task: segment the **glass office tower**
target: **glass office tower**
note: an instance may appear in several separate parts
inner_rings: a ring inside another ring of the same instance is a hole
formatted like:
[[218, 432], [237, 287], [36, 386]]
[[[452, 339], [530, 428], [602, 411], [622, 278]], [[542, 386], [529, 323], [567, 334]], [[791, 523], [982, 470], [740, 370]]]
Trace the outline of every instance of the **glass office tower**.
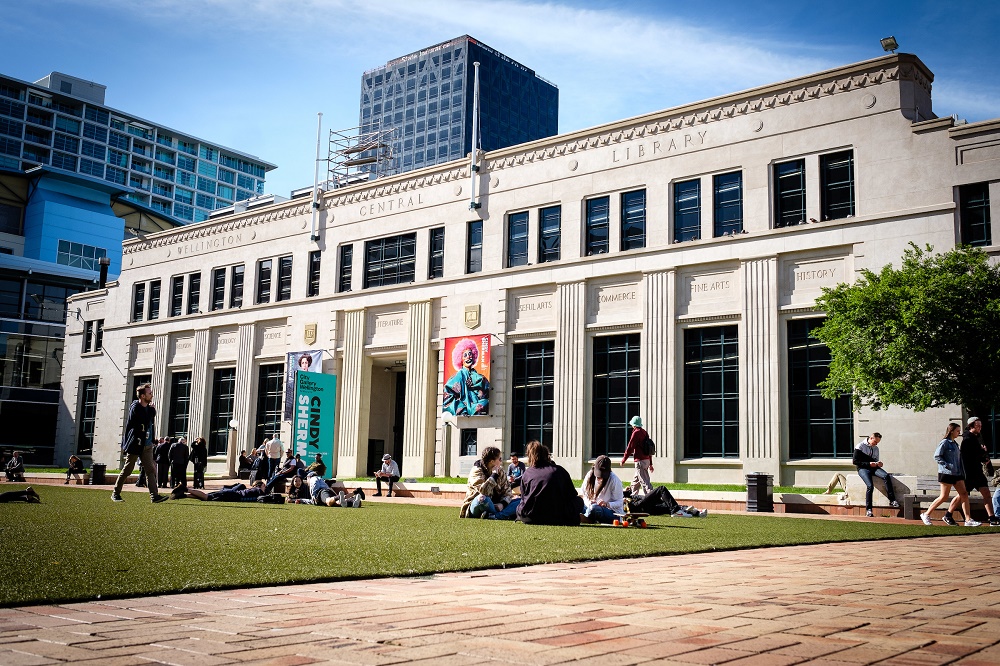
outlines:
[[106, 86], [54, 72], [33, 83], [0, 75], [0, 168], [24, 171], [42, 164], [132, 188], [126, 198], [182, 221], [203, 222], [212, 211], [263, 193], [266, 172], [277, 167], [254, 157], [172, 130], [104, 105]]
[[390, 61], [386, 65], [365, 72], [362, 81], [360, 123], [362, 133], [380, 129], [393, 131], [393, 162], [390, 171], [403, 172], [465, 157], [472, 150], [473, 62], [480, 62], [480, 148], [490, 151], [558, 134], [558, 88], [530, 69], [465, 34], [460, 37]]

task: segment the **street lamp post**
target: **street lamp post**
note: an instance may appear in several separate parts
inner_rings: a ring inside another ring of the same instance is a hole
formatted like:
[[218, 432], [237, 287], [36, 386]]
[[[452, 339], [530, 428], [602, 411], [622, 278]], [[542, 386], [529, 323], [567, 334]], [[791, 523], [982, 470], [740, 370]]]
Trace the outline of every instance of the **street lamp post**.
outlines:
[[238, 420], [232, 419], [229, 423], [227, 454], [228, 471], [230, 479], [238, 477], [237, 463], [238, 459], [237, 442], [237, 436]]

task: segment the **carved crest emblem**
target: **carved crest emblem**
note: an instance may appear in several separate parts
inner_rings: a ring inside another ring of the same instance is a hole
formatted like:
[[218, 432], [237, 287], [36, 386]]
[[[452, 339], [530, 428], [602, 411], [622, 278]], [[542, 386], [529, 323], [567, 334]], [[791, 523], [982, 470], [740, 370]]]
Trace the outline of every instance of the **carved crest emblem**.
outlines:
[[466, 305], [464, 309], [464, 325], [471, 330], [478, 328], [480, 324], [480, 316], [481, 306], [477, 304], [475, 305]]
[[316, 342], [317, 334], [317, 324], [311, 323], [305, 325], [304, 332], [304, 340], [307, 345], [312, 345]]

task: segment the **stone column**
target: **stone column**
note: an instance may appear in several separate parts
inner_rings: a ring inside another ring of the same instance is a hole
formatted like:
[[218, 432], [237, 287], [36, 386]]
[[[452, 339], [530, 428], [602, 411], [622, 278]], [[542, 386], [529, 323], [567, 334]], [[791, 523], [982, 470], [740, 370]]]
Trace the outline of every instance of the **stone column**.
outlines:
[[553, 457], [575, 478], [582, 478], [585, 458], [590, 449], [585, 445], [587, 416], [586, 411], [586, 379], [591, 362], [586, 353], [586, 285], [583, 281], [558, 285], [556, 294], [557, 306], [557, 332], [555, 344], [555, 369], [553, 443]]
[[656, 460], [654, 466], [656, 479], [668, 482], [674, 481], [674, 467], [676, 460], [674, 429], [675, 419], [673, 380], [673, 364], [674, 295], [672, 290], [674, 270], [647, 273], [644, 277], [644, 297], [643, 326], [641, 343], [640, 412], [650, 436], [657, 445]]
[[337, 439], [338, 451], [336, 452], [338, 473], [347, 476], [365, 476], [373, 470], [366, 470], [371, 390], [371, 361], [364, 352], [366, 316], [364, 309], [345, 311], [345, 325], [343, 363], [339, 386], [341, 408]]
[[227, 460], [237, 459], [240, 451], [256, 448], [261, 443], [255, 441], [256, 423], [255, 385], [257, 380], [254, 361], [257, 332], [255, 323], [240, 324], [238, 331], [237, 361], [235, 379], [235, 400], [233, 418], [238, 424], [235, 441], [236, 447], [227, 451]]
[[156, 419], [154, 435], [157, 439], [166, 434], [169, 417], [169, 401], [171, 397], [167, 395], [167, 356], [169, 344], [169, 335], [157, 335], [154, 340], [154, 354], [151, 383], [154, 397], [154, 404], [156, 408]]
[[433, 310], [432, 301], [422, 301], [408, 304], [409, 322], [403, 432], [403, 468], [409, 476], [431, 476], [434, 472], [434, 425], [435, 409], [434, 388], [437, 380], [436, 357], [430, 347]]
[[189, 422], [189, 427], [187, 435], [190, 445], [195, 438], [204, 436], [207, 432], [207, 427], [210, 422], [205, 420], [210, 411], [212, 397], [210, 393], [211, 381], [208, 377], [208, 361], [209, 333], [207, 329], [195, 330], [194, 341], [194, 354], [192, 362], [192, 379]]
[[739, 341], [740, 363], [740, 422], [741, 450], [746, 473], [759, 471], [774, 475], [775, 486], [779, 484], [780, 454], [779, 362], [777, 304], [777, 259], [772, 257], [748, 260], [742, 263], [743, 307]]

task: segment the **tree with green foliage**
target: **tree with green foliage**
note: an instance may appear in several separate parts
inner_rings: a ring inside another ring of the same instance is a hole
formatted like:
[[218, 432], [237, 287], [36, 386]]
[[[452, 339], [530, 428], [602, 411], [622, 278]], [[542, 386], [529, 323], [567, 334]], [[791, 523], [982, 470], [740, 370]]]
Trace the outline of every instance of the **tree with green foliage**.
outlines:
[[994, 405], [1000, 405], [1000, 271], [980, 248], [962, 247], [937, 255], [929, 244], [924, 250], [911, 243], [899, 269], [887, 264], [877, 273], [865, 269], [855, 284], [842, 284], [825, 290], [816, 303], [828, 313], [825, 323], [812, 334], [829, 347], [832, 358], [828, 378], [820, 384], [823, 396], [831, 399], [848, 392], [852, 393], [855, 408], [866, 406], [877, 410], [896, 405], [918, 411], [950, 404], [960, 404], [976, 415], [986, 415]]

